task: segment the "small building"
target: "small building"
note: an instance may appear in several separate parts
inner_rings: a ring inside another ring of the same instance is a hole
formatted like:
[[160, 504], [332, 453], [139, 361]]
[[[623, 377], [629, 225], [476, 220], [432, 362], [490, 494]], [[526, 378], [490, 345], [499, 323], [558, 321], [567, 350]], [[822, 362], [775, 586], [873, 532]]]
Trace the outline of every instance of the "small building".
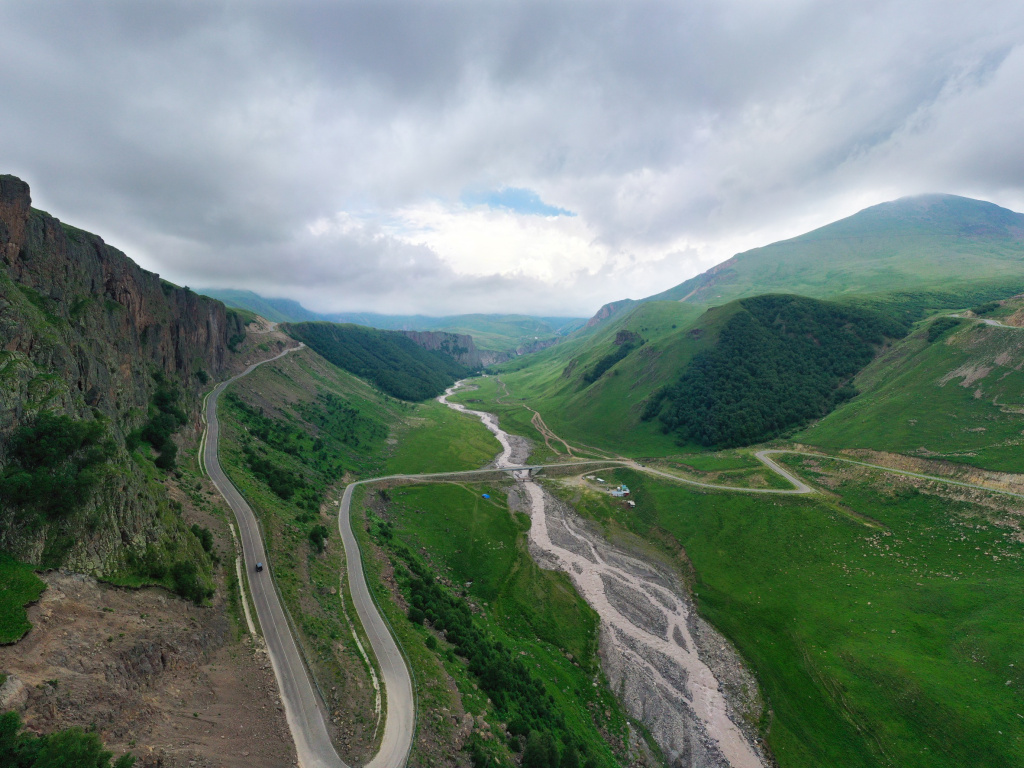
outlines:
[[635, 508], [636, 504], [635, 502], [631, 500], [627, 500], [626, 503], [627, 504], [629, 508]]

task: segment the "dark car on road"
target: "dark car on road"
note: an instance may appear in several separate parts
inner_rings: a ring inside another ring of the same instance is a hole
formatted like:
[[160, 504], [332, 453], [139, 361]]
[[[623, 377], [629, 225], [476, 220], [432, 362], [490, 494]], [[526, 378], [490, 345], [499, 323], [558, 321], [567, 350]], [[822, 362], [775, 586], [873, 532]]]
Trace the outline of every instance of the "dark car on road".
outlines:
[[264, 570], [264, 566], [262, 562], [257, 562], [255, 567], [255, 571], [257, 572], [261, 572]]

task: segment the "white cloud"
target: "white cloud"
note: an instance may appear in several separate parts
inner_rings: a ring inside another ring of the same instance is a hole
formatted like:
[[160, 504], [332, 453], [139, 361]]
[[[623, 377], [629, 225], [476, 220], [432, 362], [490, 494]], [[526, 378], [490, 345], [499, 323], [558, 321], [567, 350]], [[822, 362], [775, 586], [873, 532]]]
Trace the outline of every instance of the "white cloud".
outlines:
[[[38, 205], [123, 247], [137, 260], [179, 282], [254, 287], [315, 302], [320, 309], [455, 312], [471, 309], [587, 313], [605, 301], [658, 292], [741, 250], [793, 235], [886, 199], [924, 191], [956, 192], [1024, 208], [1024, 106], [1024, 5], [1011, 1], [877, 0], [861, 3], [696, 0], [680, 3], [380, 3], [208, 4], [114, 0], [102, 12], [69, 0], [2, 6], [0, 168], [29, 180]], [[548, 218], [456, 203], [467, 189], [532, 189], [546, 202], [578, 215]]]

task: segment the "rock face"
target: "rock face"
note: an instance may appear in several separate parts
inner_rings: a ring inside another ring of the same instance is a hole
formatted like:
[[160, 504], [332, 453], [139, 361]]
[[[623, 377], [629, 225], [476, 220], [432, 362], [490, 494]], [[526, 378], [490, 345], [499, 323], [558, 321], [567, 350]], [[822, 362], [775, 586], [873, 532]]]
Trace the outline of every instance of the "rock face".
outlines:
[[418, 345], [428, 350], [441, 351], [467, 367], [475, 370], [510, 360], [518, 356], [543, 350], [557, 343], [561, 339], [555, 338], [538, 340], [509, 351], [478, 350], [471, 335], [439, 331], [416, 331], [404, 330], [399, 332], [412, 340]]
[[438, 351], [442, 352], [468, 368], [476, 369], [481, 367], [481, 353], [477, 350], [472, 336], [441, 331], [423, 331], [401, 330], [400, 333], [413, 341], [419, 346], [431, 351]]
[[587, 321], [585, 327], [590, 328], [596, 325], [627, 307], [633, 306], [636, 302], [628, 299], [620, 301], [611, 302], [604, 305], [598, 310], [592, 318]]
[[231, 357], [227, 341], [245, 330], [240, 317], [217, 302], [161, 280], [158, 275], [145, 271], [99, 237], [67, 225], [41, 211], [32, 209], [28, 184], [12, 176], [0, 176], [0, 470], [13, 432], [43, 410], [82, 419], [104, 419], [119, 450], [103, 483], [83, 509], [63, 521], [32, 530], [19, 526], [17, 516], [0, 501], [0, 547], [36, 564], [63, 565], [99, 575], [118, 569], [131, 552], [139, 553], [161, 536], [171, 536], [181, 526], [168, 517], [169, 508], [160, 484], [146, 478], [123, 448], [125, 435], [145, 422], [157, 372], [179, 383], [187, 405], [193, 404], [204, 380], [225, 373]]

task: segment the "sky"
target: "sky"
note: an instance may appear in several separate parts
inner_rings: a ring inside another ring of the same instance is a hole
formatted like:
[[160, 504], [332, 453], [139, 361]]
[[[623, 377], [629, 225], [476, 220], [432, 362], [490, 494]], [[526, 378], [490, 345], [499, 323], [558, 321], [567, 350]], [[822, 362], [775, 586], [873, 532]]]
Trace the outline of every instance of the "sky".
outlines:
[[488, 312], [589, 316], [604, 302], [658, 293], [744, 250], [799, 234], [880, 202], [927, 191], [968, 195], [1024, 212], [1024, 3], [1013, 1], [678, 0], [672, 3], [559, 1], [202, 2], [35, 0], [0, 4], [0, 170], [30, 182], [35, 207], [97, 234], [144, 266], [181, 285], [245, 289], [298, 300], [315, 311], [444, 314]]

